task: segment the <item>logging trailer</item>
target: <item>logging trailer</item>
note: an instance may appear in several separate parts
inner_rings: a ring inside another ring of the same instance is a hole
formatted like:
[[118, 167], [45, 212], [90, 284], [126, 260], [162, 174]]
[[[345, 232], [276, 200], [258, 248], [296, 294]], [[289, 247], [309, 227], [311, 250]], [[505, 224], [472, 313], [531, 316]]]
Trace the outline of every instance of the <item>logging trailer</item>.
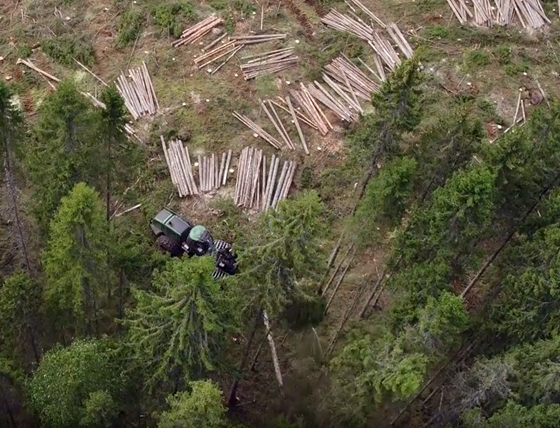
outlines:
[[185, 254], [189, 257], [209, 255], [215, 258], [216, 262], [216, 267], [211, 278], [218, 279], [237, 273], [237, 267], [236, 256], [230, 243], [220, 240], [214, 240], [210, 233], [204, 226], [198, 225], [194, 225], [189, 221], [184, 219], [168, 208], [163, 208], [150, 222], [150, 226], [156, 237], [156, 244], [159, 249], [169, 254], [173, 257], [179, 257]]

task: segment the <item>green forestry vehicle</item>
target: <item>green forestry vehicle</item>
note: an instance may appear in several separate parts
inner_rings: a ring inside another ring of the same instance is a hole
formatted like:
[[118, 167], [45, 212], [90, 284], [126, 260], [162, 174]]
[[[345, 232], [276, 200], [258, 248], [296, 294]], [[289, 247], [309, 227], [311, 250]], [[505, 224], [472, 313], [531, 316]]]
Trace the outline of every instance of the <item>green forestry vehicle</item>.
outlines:
[[236, 256], [232, 248], [231, 244], [221, 240], [214, 240], [210, 233], [204, 226], [198, 225], [194, 225], [189, 221], [184, 219], [168, 208], [163, 208], [150, 222], [150, 226], [156, 237], [156, 244], [160, 250], [168, 253], [173, 257], [179, 257], [185, 254], [189, 257], [196, 256], [210, 255], [216, 259], [216, 268], [211, 276], [215, 279], [217, 279], [237, 273], [237, 267]]

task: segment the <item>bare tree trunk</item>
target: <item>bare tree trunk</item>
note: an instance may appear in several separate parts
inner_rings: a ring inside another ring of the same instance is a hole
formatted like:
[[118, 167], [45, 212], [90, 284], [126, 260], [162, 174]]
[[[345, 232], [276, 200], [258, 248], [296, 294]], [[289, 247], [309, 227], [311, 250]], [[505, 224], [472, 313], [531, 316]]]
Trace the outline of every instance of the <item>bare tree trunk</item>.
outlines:
[[236, 405], [236, 394], [239, 384], [239, 378], [244, 367], [246, 363], [248, 356], [256, 331], [259, 320], [262, 315], [262, 310], [259, 310], [254, 320], [253, 325], [249, 334], [247, 340], [243, 356], [238, 369], [239, 373], [236, 375], [229, 392], [228, 401], [228, 406], [231, 408]]
[[270, 325], [266, 311], [263, 311], [263, 322], [267, 331], [266, 336], [270, 347], [273, 360], [273, 364], [275, 372], [276, 377], [280, 387], [284, 386], [283, 385], [283, 381], [279, 363], [278, 357], [274, 340], [270, 331]]
[[24, 256], [27, 271], [31, 276], [31, 266], [24, 237], [19, 211], [19, 209], [15, 187], [11, 162], [10, 154], [8, 150], [6, 150], [5, 159], [5, 163], [6, 181], [12, 202], [13, 206], [14, 214], [16, 222], [16, 227], [18, 232], [21, 249]]

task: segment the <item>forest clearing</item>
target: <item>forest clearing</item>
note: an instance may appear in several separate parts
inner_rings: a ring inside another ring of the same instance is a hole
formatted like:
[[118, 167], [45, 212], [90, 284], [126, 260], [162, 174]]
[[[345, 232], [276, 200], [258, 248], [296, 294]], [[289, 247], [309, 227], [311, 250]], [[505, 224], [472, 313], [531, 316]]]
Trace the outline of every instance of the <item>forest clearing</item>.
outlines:
[[556, 428], [560, 419], [560, 339], [557, 328], [560, 282], [556, 238], [560, 236], [560, 2], [543, 0], [8, 0], [0, 4], [0, 141], [2, 149], [0, 212], [0, 427], [317, 428], [360, 427], [431, 428]]

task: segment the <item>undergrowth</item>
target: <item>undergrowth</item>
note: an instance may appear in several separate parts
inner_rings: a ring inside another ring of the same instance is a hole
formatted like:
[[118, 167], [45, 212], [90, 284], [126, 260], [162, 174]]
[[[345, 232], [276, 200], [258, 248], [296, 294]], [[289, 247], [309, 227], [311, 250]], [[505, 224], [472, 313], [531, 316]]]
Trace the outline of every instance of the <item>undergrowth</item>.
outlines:
[[179, 37], [183, 31], [182, 18], [190, 23], [195, 20], [197, 15], [191, 3], [183, 2], [174, 2], [176, 3], [164, 4], [160, 4], [153, 7], [151, 13], [154, 18], [154, 21], [157, 26], [175, 37]]
[[[94, 50], [92, 44], [84, 39], [69, 34], [65, 34], [44, 41], [41, 43], [41, 47], [44, 53], [57, 63], [66, 66], [71, 66], [75, 65], [75, 59], [86, 65], [91, 65], [95, 62], [94, 55]], [[27, 51], [21, 53], [31, 55], [31, 51], [30, 47]]]
[[119, 28], [115, 43], [117, 47], [122, 48], [134, 43], [139, 36], [145, 22], [145, 14], [139, 11], [129, 10], [123, 14], [119, 24]]

